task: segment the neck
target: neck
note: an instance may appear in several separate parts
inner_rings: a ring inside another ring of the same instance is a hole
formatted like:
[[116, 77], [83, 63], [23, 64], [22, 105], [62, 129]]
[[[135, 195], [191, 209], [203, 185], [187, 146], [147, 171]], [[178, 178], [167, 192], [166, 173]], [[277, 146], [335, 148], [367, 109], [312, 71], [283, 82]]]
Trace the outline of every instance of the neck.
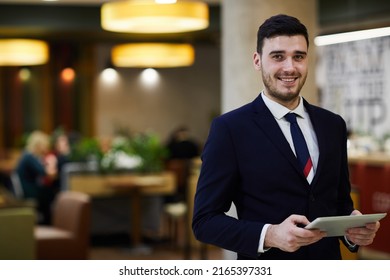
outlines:
[[293, 110], [298, 107], [298, 106], [300, 102], [300, 96], [298, 95], [292, 99], [290, 100], [286, 100], [278, 98], [275, 97], [271, 95], [265, 90], [264, 89], [263, 93], [265, 96], [272, 100], [289, 109], [289, 110]]

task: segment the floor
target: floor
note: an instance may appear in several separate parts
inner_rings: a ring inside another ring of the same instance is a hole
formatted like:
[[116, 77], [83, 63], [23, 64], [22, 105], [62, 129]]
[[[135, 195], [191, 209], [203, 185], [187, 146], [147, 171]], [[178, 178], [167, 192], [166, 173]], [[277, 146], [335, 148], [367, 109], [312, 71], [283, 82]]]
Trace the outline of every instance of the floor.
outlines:
[[223, 254], [222, 249], [211, 246], [207, 246], [206, 257], [202, 257], [199, 247], [195, 247], [191, 249], [189, 258], [185, 254], [184, 246], [176, 242], [172, 242], [169, 240], [160, 239], [160, 240], [144, 238], [142, 246], [133, 249], [127, 236], [123, 234], [115, 234], [117, 235], [105, 236], [93, 236], [91, 242], [91, 248], [89, 256], [89, 259], [94, 260], [170, 260], [193, 259], [209, 259], [214, 260], [223, 259]]
[[[224, 259], [224, 254], [221, 249], [213, 246], [207, 246], [206, 257], [202, 257], [199, 247], [191, 248], [190, 257], [185, 257], [185, 252], [181, 244], [175, 244], [168, 240], [159, 240], [144, 238], [143, 246], [142, 246], [136, 250], [132, 248], [128, 237], [124, 234], [116, 234], [118, 235], [104, 236], [94, 236], [91, 240], [91, 247], [89, 259], [94, 260], [175, 260], [190, 259], [197, 260], [201, 259], [218, 260]], [[358, 259], [375, 260], [390, 260], [390, 254], [376, 252], [362, 247], [358, 256]]]

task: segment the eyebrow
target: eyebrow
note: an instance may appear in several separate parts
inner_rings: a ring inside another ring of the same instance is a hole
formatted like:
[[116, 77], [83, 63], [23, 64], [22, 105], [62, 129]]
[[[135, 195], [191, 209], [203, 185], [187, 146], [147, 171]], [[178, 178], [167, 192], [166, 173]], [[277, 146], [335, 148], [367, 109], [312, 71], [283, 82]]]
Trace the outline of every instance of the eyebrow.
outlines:
[[[275, 51], [271, 51], [269, 54], [269, 55], [276, 54], [282, 54], [286, 53], [286, 51], [278, 50], [273, 50]], [[296, 50], [295, 52], [294, 50], [294, 54], [296, 54], [307, 55], [307, 52], [303, 51]]]

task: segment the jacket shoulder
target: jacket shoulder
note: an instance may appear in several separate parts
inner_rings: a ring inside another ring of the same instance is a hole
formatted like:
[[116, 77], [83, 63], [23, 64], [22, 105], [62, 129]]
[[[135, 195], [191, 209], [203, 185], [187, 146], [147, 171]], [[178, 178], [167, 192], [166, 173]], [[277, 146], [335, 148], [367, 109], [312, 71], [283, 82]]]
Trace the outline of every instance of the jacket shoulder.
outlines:
[[308, 110], [310, 115], [315, 115], [320, 118], [323, 118], [329, 121], [333, 120], [334, 121], [338, 121], [344, 123], [345, 123], [344, 119], [338, 114], [331, 111], [327, 109], [314, 105], [310, 104], [305, 101], [305, 106]]
[[259, 95], [255, 100], [242, 106], [225, 113], [216, 118], [215, 121], [220, 121], [225, 122], [232, 123], [243, 120], [247, 120], [247, 118], [251, 117], [256, 110], [257, 112], [258, 108], [257, 107], [261, 106], [259, 103], [261, 98]]

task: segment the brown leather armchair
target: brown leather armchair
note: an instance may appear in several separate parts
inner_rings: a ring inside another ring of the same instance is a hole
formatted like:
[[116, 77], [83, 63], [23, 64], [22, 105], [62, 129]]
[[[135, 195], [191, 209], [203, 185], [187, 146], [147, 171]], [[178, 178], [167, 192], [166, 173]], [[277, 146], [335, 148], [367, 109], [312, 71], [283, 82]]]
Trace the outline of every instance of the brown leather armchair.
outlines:
[[36, 253], [37, 259], [54, 260], [74, 259], [76, 260], [88, 258], [91, 208], [90, 196], [78, 192], [66, 191], [58, 194], [54, 204], [53, 215], [53, 224], [50, 226], [36, 226], [34, 232], [36, 243]]

